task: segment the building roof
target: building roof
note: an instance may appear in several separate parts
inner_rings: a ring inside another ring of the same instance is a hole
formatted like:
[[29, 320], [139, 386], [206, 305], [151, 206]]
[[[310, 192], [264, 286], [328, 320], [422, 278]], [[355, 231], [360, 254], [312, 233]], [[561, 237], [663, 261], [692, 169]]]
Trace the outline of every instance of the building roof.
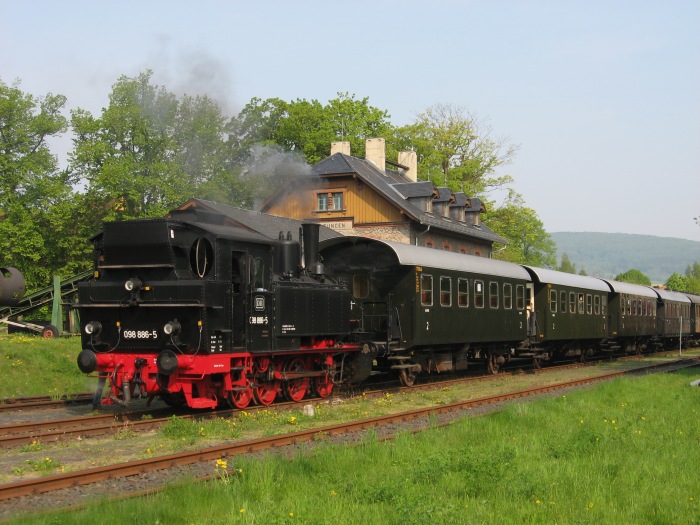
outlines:
[[[409, 218], [421, 225], [469, 237], [481, 239], [486, 241], [507, 244], [506, 240], [495, 233], [485, 225], [477, 225], [469, 224], [447, 217], [437, 217], [411, 202], [412, 198], [423, 196], [432, 195], [434, 191], [445, 193], [446, 188], [436, 189], [431, 182], [413, 182], [402, 174], [392, 170], [381, 171], [373, 162], [340, 153], [336, 153], [312, 166], [312, 179], [317, 180], [319, 176], [330, 177], [334, 175], [346, 175], [353, 174], [396, 206]], [[472, 198], [472, 208], [475, 201], [482, 202]], [[413, 185], [417, 186], [415, 190], [409, 188]], [[428, 186], [432, 191], [426, 194]]]
[[[298, 220], [237, 208], [200, 199], [192, 198], [175, 210], [170, 212], [169, 217], [211, 224], [216, 223], [223, 225], [236, 226], [262, 235], [270, 239], [278, 239], [280, 231], [286, 236], [287, 232], [291, 232], [293, 239], [299, 240], [299, 230], [303, 222], [312, 222]], [[340, 233], [321, 225], [319, 235], [321, 241], [337, 237], [343, 237]]]

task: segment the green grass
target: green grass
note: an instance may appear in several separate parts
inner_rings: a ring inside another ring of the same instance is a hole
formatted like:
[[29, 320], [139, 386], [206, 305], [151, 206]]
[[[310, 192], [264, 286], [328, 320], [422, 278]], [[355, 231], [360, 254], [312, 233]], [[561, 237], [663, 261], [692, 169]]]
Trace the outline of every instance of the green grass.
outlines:
[[0, 337], [0, 398], [11, 397], [22, 397], [42, 395], [53, 395], [58, 396], [93, 390], [95, 386], [95, 379], [86, 378], [77, 367], [77, 356], [80, 351], [80, 339], [76, 337], [46, 339], [32, 335], [2, 333]]
[[[323, 446], [310, 454], [299, 453], [293, 460], [272, 456], [265, 459], [227, 458], [212, 463], [211, 468], [221, 479], [211, 483], [179, 483], [159, 494], [134, 500], [101, 503], [85, 510], [27, 518], [17, 523], [93, 523], [194, 524], [404, 524], [445, 523], [684, 524], [700, 522], [700, 388], [689, 387], [689, 382], [700, 376], [699, 369], [677, 373], [625, 379], [535, 402], [514, 404], [497, 413], [465, 419], [445, 428], [433, 429], [414, 435], [402, 434], [394, 442], [380, 443], [370, 434], [362, 446]], [[175, 428], [175, 436], [189, 431]]]

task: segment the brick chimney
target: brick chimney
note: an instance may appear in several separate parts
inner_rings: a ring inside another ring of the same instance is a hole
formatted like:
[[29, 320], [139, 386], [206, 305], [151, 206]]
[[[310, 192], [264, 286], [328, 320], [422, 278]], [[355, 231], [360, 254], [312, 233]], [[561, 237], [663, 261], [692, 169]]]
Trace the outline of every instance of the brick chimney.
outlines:
[[374, 163], [383, 173], [385, 170], [386, 155], [385, 150], [385, 138], [372, 138], [366, 140], [366, 148], [365, 159]]
[[332, 155], [336, 153], [341, 153], [350, 156], [350, 141], [340, 141], [338, 142], [331, 142], [331, 149], [330, 154]]
[[417, 153], [413, 151], [398, 152], [398, 163], [402, 165], [407, 166], [408, 168], [404, 175], [412, 181], [415, 182], [417, 181]]

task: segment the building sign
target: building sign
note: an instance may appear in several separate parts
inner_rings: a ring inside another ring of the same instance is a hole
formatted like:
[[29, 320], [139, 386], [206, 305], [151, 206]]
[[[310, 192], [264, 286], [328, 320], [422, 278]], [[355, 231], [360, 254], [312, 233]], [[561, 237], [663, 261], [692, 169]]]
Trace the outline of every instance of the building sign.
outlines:
[[334, 230], [344, 230], [353, 228], [353, 220], [341, 220], [339, 221], [323, 221], [321, 224], [324, 226]]

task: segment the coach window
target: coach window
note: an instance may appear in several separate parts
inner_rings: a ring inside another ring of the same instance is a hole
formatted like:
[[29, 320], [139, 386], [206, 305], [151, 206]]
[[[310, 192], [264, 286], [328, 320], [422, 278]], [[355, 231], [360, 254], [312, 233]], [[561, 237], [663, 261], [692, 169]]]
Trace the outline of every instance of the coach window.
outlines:
[[451, 282], [452, 282], [450, 277], [440, 276], [440, 302], [441, 306], [450, 307], [451, 305]]
[[594, 295], [594, 313], [595, 315], [599, 315], [600, 313], [600, 296], [596, 295], [595, 297]]
[[503, 293], [504, 309], [508, 309], [508, 310], [512, 309], [512, 286], [509, 282], [503, 285]]
[[549, 299], [550, 310], [553, 314], [557, 312], [557, 291], [555, 290], [550, 290]]
[[489, 296], [490, 308], [495, 309], [499, 307], [499, 286], [497, 282], [490, 282], [489, 291]]
[[431, 275], [421, 274], [420, 287], [421, 285], [421, 304], [424, 306], [432, 306], [433, 302], [432, 296], [433, 290], [433, 279]]
[[576, 313], [576, 296], [575, 292], [570, 292], [569, 295], [569, 312], [573, 314], [574, 313]]
[[356, 298], [364, 298], [368, 297], [369, 293], [369, 277], [366, 275], [353, 275], [353, 296]]
[[516, 308], [519, 310], [525, 310], [525, 289], [524, 285], [516, 285]]
[[560, 295], [560, 303], [559, 308], [561, 313], [566, 313], [567, 311], [567, 292], [561, 290]]
[[579, 292], [578, 297], [578, 313], [583, 315], [584, 311], [584, 294]]
[[587, 293], [586, 298], [586, 312], [589, 316], [593, 312], [592, 305], [592, 295]]
[[458, 306], [463, 308], [469, 306], [469, 280], [462, 278], [458, 278]]
[[601, 297], [601, 315], [605, 316], [607, 314], [606, 310], [607, 304], [607, 297], [608, 296], [604, 295], [602, 296]]
[[484, 308], [484, 282], [479, 280], [474, 280], [474, 304], [476, 308]]

